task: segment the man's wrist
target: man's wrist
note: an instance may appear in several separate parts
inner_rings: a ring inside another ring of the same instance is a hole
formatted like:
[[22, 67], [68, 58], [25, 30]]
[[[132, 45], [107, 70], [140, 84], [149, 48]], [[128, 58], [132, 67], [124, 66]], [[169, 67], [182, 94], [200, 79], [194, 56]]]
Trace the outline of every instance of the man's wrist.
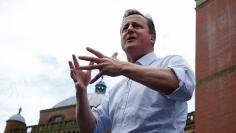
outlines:
[[75, 84], [76, 92], [76, 96], [81, 96], [85, 94], [87, 94], [87, 90], [86, 87], [80, 87], [76, 85], [76, 82]]
[[[129, 70], [130, 66], [130, 65], [133, 65], [131, 63], [127, 62], [122, 62], [120, 69], [120, 74], [124, 76], [128, 76], [126, 75], [128, 74], [130, 69]], [[132, 67], [133, 66], [131, 66], [131, 67]]]
[[124, 75], [125, 72], [126, 62], [121, 62], [120, 66], [120, 70], [119, 71], [120, 75]]
[[76, 90], [76, 96], [77, 100], [86, 98], [87, 96], [87, 91], [80, 91]]

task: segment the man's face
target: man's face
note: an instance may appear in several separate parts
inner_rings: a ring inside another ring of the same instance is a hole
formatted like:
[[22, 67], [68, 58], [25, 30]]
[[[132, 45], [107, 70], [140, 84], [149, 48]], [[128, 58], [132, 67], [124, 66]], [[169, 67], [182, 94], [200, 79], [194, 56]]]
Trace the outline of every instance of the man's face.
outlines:
[[[121, 28], [121, 39], [122, 49], [128, 54], [132, 56], [133, 54], [145, 54], [151, 50], [153, 49], [153, 35], [150, 34], [146, 19], [140, 15], [132, 15], [123, 19], [122, 25]], [[135, 56], [139, 56], [140, 55], [133, 55]]]

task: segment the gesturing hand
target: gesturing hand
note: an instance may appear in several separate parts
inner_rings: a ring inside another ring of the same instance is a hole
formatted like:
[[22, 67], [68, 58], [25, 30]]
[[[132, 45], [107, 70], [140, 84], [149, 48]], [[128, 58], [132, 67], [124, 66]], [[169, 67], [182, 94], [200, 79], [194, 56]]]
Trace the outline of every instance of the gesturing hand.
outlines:
[[91, 48], [86, 48], [88, 51], [97, 56], [98, 57], [84, 56], [79, 56], [79, 59], [88, 61], [96, 63], [88, 66], [80, 66], [79, 69], [83, 70], [87, 70], [98, 69], [101, 71], [89, 82], [92, 83], [99, 79], [102, 75], [115, 76], [121, 75], [121, 67], [123, 64], [124, 63], [120, 61], [116, 58], [118, 54], [116, 52], [111, 56], [113, 57], [108, 57], [104, 55], [98, 51], [95, 50]]
[[[86, 88], [89, 83], [89, 82], [91, 78], [91, 71], [89, 70], [83, 71], [79, 68], [79, 64], [77, 59], [75, 55], [72, 55], [73, 62], [72, 64], [72, 61], [69, 61], [70, 73], [71, 77], [73, 80], [75, 84], [77, 91], [86, 91]], [[94, 63], [90, 62], [89, 66], [93, 64]]]

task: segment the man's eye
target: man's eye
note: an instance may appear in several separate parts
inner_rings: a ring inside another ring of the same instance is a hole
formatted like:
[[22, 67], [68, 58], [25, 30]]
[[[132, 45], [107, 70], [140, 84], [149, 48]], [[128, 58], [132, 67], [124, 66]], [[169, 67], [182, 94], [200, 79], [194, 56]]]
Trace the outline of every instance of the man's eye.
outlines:
[[141, 25], [137, 24], [134, 24], [133, 27], [136, 28], [141, 28]]
[[128, 28], [128, 26], [124, 26], [122, 30], [123, 31], [127, 30]]

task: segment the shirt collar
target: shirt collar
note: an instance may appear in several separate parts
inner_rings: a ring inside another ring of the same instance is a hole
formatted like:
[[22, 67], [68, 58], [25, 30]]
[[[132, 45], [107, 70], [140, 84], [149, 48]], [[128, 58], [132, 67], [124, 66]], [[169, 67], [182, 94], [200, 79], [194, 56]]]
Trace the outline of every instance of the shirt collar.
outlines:
[[143, 56], [134, 63], [136, 64], [146, 66], [150, 65], [153, 61], [157, 59], [157, 57], [154, 52], [151, 52]]

